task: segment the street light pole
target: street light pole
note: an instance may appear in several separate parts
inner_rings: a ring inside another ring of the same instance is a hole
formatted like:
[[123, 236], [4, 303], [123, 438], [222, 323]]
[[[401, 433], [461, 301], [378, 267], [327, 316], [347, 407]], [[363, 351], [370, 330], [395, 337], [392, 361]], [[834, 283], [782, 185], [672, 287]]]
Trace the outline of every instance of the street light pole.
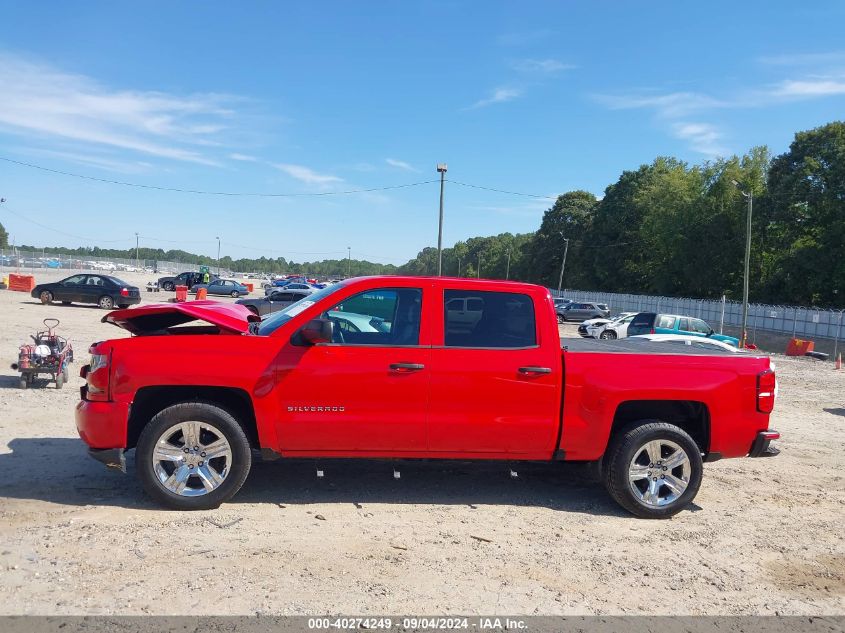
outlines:
[[749, 275], [750, 263], [751, 241], [752, 215], [753, 205], [753, 193], [743, 191], [737, 181], [733, 179], [733, 183], [748, 202], [747, 208], [746, 229], [746, 246], [744, 264], [743, 295], [742, 322], [740, 348], [745, 348], [747, 341], [747, 326], [748, 314], [749, 292]]
[[441, 177], [440, 182], [440, 194], [439, 217], [438, 240], [438, 266], [437, 275], [442, 277], [442, 237], [443, 227], [444, 205], [444, 191], [445, 175], [447, 171], [447, 164], [438, 164], [436, 168]]
[[569, 239], [564, 237], [565, 244], [565, 248], [563, 256], [561, 268], [559, 278], [558, 288], [557, 289], [559, 294], [561, 290], [562, 284], [565, 267], [566, 259], [568, 251]]
[[347, 277], [350, 278], [351, 276], [351, 246], [348, 246], [348, 270]]
[[139, 268], [139, 233], [135, 231], [136, 243], [136, 268]]
[[458, 258], [458, 272], [457, 276], [460, 277], [461, 275], [461, 264], [462, 258]]
[[507, 259], [506, 276], [506, 280], [510, 279], [509, 278], [509, 270], [510, 262], [511, 250], [509, 247], [507, 254]]
[[218, 242], [217, 259], [217, 274], [219, 278], [220, 272], [220, 255], [221, 243], [220, 238], [218, 235], [216, 238]]
[[479, 253], [478, 256], [478, 263], [477, 278], [479, 278], [480, 280], [481, 262], [481, 253]]

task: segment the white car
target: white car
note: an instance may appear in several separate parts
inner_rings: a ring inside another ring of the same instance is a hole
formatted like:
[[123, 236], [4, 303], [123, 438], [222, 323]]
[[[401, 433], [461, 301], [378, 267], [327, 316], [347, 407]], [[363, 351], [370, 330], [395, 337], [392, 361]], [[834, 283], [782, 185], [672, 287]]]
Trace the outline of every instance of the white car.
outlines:
[[584, 322], [586, 335], [588, 337], [594, 338], [609, 339], [625, 338], [627, 334], [627, 329], [628, 325], [638, 313], [634, 312], [624, 312], [611, 319], [594, 319]]
[[701, 336], [664, 334], [646, 334], [629, 337], [628, 341], [634, 341], [638, 340], [659, 343], [664, 343], [689, 346], [702, 349], [725, 351], [733, 353], [745, 353], [745, 350], [736, 347], [725, 342]]

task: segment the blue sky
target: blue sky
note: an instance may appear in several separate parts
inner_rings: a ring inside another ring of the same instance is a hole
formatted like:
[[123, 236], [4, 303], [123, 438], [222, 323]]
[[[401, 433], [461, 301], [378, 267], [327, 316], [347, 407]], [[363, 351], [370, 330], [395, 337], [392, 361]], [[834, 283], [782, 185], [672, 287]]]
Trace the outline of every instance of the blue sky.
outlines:
[[[488, 187], [551, 196], [574, 188], [600, 194], [621, 172], [665, 154], [696, 162], [766, 144], [776, 153], [786, 150], [794, 132], [844, 117], [845, 109], [845, 2], [749, 2], [745, 3], [447, 2], [143, 2], [27, 3], [0, 1], [0, 156], [61, 171], [155, 186], [212, 191], [311, 194], [395, 186], [436, 179], [435, 164], [447, 161], [449, 179]], [[282, 256], [299, 261], [344, 256], [349, 245], [355, 257], [400, 264], [437, 239], [437, 183], [368, 193], [274, 198], [192, 195], [84, 181], [0, 161], [0, 219], [18, 244], [133, 246], [136, 230], [143, 245], [215, 254], [220, 234], [224, 253], [234, 256]], [[447, 183], [445, 244], [471, 236], [535, 230], [551, 200], [506, 195]], [[42, 229], [25, 218], [53, 227]]]

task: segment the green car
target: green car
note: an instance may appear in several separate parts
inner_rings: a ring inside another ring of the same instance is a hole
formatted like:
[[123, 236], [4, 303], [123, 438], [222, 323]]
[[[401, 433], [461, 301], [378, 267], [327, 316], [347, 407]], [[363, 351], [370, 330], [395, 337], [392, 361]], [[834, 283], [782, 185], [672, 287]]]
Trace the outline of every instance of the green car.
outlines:
[[647, 334], [673, 334], [698, 336], [710, 338], [735, 346], [739, 346], [739, 340], [733, 337], [717, 333], [702, 319], [686, 316], [644, 312], [636, 315], [629, 325], [627, 332], [628, 337]]

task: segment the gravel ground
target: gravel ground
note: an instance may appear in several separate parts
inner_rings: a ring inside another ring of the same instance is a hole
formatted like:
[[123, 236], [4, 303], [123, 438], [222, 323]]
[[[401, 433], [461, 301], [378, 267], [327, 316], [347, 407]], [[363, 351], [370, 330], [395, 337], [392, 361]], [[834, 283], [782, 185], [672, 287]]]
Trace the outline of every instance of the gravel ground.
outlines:
[[[377, 614], [381, 613], [650, 614], [845, 614], [845, 484], [842, 467], [845, 439], [845, 371], [834, 371], [831, 363], [776, 357], [781, 393], [771, 425], [783, 432], [780, 457], [766, 460], [729, 460], [707, 465], [704, 482], [692, 510], [664, 522], [639, 521], [620, 510], [582, 466], [562, 464], [521, 465], [515, 480], [503, 464], [433, 463], [403, 464], [401, 480], [393, 480], [389, 462], [329, 462], [324, 479], [316, 479], [311, 461], [257, 464], [237, 499], [217, 510], [185, 514], [159, 510], [146, 499], [134, 477], [110, 471], [88, 458], [73, 425], [73, 410], [82, 380], [76, 376], [90, 342], [124, 334], [98, 321], [105, 313], [90, 306], [41, 306], [24, 294], [0, 290], [2, 366], [0, 370], [0, 614]], [[20, 390], [10, 368], [17, 349], [48, 315], [61, 318], [60, 332], [71, 339], [78, 353], [69, 386]], [[562, 336], [574, 335], [574, 327], [564, 326]], [[137, 284], [141, 276], [124, 275]]]

